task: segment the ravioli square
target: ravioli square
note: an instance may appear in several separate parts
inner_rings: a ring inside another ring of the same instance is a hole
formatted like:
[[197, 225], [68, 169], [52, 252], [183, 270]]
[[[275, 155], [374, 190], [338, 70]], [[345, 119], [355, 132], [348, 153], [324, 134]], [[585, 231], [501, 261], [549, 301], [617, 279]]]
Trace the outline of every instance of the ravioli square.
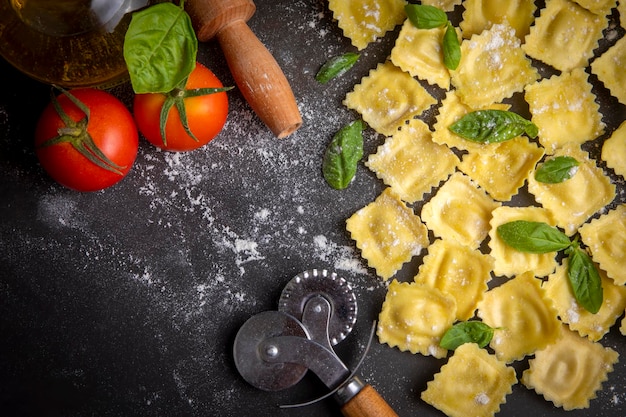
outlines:
[[541, 281], [535, 277], [533, 273], [529, 271], [517, 276], [501, 285], [488, 291], [479, 305], [477, 314], [485, 323], [493, 328], [498, 328], [490, 344], [498, 359], [508, 363], [517, 360], [523, 359], [526, 355], [530, 355], [554, 342], [561, 336], [561, 324], [557, 317], [557, 311], [541, 286]]
[[390, 284], [380, 313], [377, 328], [377, 334], [381, 343], [385, 343], [392, 347], [397, 347], [402, 351], [409, 351], [414, 354], [419, 353], [440, 358], [447, 356], [447, 350], [439, 345], [442, 335], [453, 325], [456, 309], [455, 301], [452, 297], [443, 293], [437, 289], [415, 283], [399, 282], [394, 279]]
[[478, 303], [488, 289], [487, 283], [491, 280], [491, 273], [494, 261], [491, 256], [452, 241], [438, 239], [428, 247], [428, 253], [424, 258], [418, 273], [414, 278], [415, 282], [441, 290], [445, 294], [451, 295], [456, 300], [456, 319], [462, 322], [473, 317]]
[[528, 103], [533, 122], [537, 125], [539, 132], [539, 141], [545, 147], [548, 154], [552, 154], [556, 149], [570, 142], [580, 144], [594, 139], [604, 133], [605, 126], [603, 122], [595, 96], [592, 92], [592, 86], [588, 81], [588, 76], [583, 69], [577, 69], [570, 72], [555, 75], [526, 87], [525, 98]]
[[451, 131], [449, 127], [464, 116], [472, 111], [486, 109], [509, 110], [510, 105], [499, 103], [493, 104], [480, 109], [474, 109], [462, 102], [454, 89], [447, 92], [446, 96], [442, 101], [436, 117], [436, 123], [434, 124], [433, 141], [437, 143], [461, 150], [475, 150], [480, 151], [485, 145], [465, 139]]
[[620, 23], [622, 27], [626, 26], [626, 1], [622, 0], [619, 0], [618, 3], [617, 9], [620, 17]]
[[430, 29], [419, 29], [407, 18], [397, 38], [394, 46], [391, 52], [390, 59], [394, 64], [414, 77], [425, 80], [432, 85], [437, 85], [442, 88], [447, 90], [450, 85], [450, 74], [444, 63], [442, 44], [445, 31], [445, 27]]
[[356, 212], [346, 222], [346, 227], [369, 266], [375, 269], [377, 274], [385, 280], [393, 276], [403, 265], [429, 245], [428, 230], [418, 217], [390, 188], [386, 188], [374, 201]]
[[565, 258], [563, 265], [559, 266], [543, 285], [547, 295], [554, 303], [562, 322], [568, 324], [570, 329], [578, 332], [581, 336], [586, 337], [593, 341], [599, 341], [610, 329], [624, 312], [626, 308], [626, 286], [615, 284], [600, 268], [598, 271], [601, 278], [603, 290], [603, 303], [599, 311], [593, 315], [578, 304], [572, 291], [568, 276], [568, 262]]
[[612, 279], [616, 285], [626, 286], [626, 204], [621, 204], [614, 209], [596, 219], [582, 226], [579, 231], [582, 240], [589, 249], [593, 259], [607, 274]]
[[421, 218], [435, 235], [443, 239], [450, 239], [468, 246], [473, 249], [477, 249], [488, 234], [492, 211], [502, 204], [495, 201], [474, 183], [471, 178], [457, 171], [448, 180], [437, 192], [435, 196], [422, 207]]
[[616, 190], [615, 186], [601, 168], [597, 166], [595, 161], [590, 159], [588, 153], [582, 150], [579, 145], [569, 144], [555, 151], [555, 156], [569, 156], [575, 158], [580, 164], [576, 173], [572, 178], [557, 184], [540, 183], [531, 175], [528, 181], [529, 192], [533, 194], [537, 202], [550, 211], [556, 221], [556, 225], [563, 229], [568, 236], [574, 235], [580, 226], [596, 213], [612, 202], [615, 197]]
[[598, 42], [603, 36], [603, 31], [608, 25], [607, 17], [597, 15], [570, 0], [547, 0], [546, 5], [531, 28], [522, 48], [529, 56], [552, 66], [560, 71], [567, 72], [577, 68], [583, 68], [587, 66], [589, 61], [593, 56], [593, 52], [598, 46]]
[[350, 109], [357, 111], [368, 125], [381, 134], [388, 136], [395, 134], [406, 122], [418, 116], [438, 101], [415, 79], [409, 74], [388, 61], [381, 63], [357, 84], [352, 91], [347, 94], [343, 104]]
[[329, 0], [328, 5], [329, 10], [333, 11], [333, 16], [346, 37], [350, 39], [352, 43], [357, 49], [361, 50], [367, 47], [370, 43], [383, 36], [405, 20], [406, 16], [404, 8], [407, 3], [405, 0]]
[[378, 147], [377, 151], [369, 156], [365, 164], [370, 169], [392, 189], [405, 202], [411, 203], [421, 200], [424, 194], [429, 192], [442, 181], [446, 180], [454, 171], [459, 161], [458, 157], [446, 146], [437, 144], [432, 141], [432, 134], [427, 125], [419, 119], [412, 119], [409, 124], [404, 126], [392, 136], [387, 138], [384, 144]]
[[519, 220], [542, 222], [555, 227], [555, 221], [551, 215], [546, 209], [539, 207], [518, 207], [502, 206], [495, 209], [492, 214], [491, 227], [489, 234], [490, 239], [489, 242], [490, 253], [494, 260], [494, 275], [511, 277], [522, 274], [527, 271], [533, 271], [536, 276], [542, 277], [553, 273], [557, 265], [556, 256], [556, 252], [541, 254], [535, 254], [523, 252], [514, 249], [505, 243], [499, 236], [497, 232], [497, 227], [506, 223]]
[[528, 389], [533, 389], [547, 400], [553, 402], [555, 406], [568, 410], [588, 408], [590, 400], [596, 398], [596, 394], [608, 378], [619, 358], [619, 354], [611, 348], [606, 348], [596, 342], [591, 341], [564, 327], [561, 339], [555, 343], [536, 353], [535, 358], [529, 361], [529, 367], [522, 375], [521, 381]]
[[451, 83], [457, 90], [457, 94], [463, 102], [474, 108], [481, 107], [500, 102], [514, 93], [523, 91], [525, 86], [536, 81], [540, 76], [520, 47], [521, 43], [514, 30], [507, 24], [496, 24], [489, 29], [462, 41], [461, 46], [461, 60], [457, 70], [451, 72]]
[[526, 137], [521, 136], [501, 143], [485, 145], [478, 151], [472, 150], [464, 156], [459, 166], [461, 170], [475, 181], [496, 200], [503, 201], [510, 201], [513, 197], [524, 184], [530, 172], [534, 170], [537, 163], [544, 155], [544, 150], [528, 140]]
[[605, 140], [602, 147], [601, 158], [606, 162], [607, 166], [613, 169], [616, 174], [626, 177], [626, 122], [623, 122], [611, 135], [608, 139]]
[[448, 12], [453, 10], [455, 6], [462, 4], [462, 0], [422, 0], [421, 3], [425, 5], [428, 5], [433, 6]]
[[534, 14], [536, 6], [533, 0], [511, 0], [504, 2], [501, 0], [465, 0], [464, 5], [463, 19], [459, 25], [465, 38], [470, 38], [472, 35], [479, 34], [484, 30], [488, 29], [494, 24], [502, 24], [506, 22], [515, 30], [516, 35], [520, 40], [524, 40], [525, 36], [529, 33], [530, 27], [534, 20]]
[[512, 393], [512, 386], [518, 382], [514, 368], [507, 365], [473, 343], [467, 343], [458, 347], [448, 361], [435, 376], [433, 380], [428, 382], [426, 390], [422, 392], [421, 397], [424, 401], [438, 409], [450, 417], [492, 417], [500, 410], [500, 406], [506, 402], [506, 396]]
[[623, 104], [626, 104], [626, 71], [623, 70], [626, 66], [626, 38], [621, 38], [603, 54], [592, 62], [591, 66], [591, 70], [611, 93], [614, 96]]

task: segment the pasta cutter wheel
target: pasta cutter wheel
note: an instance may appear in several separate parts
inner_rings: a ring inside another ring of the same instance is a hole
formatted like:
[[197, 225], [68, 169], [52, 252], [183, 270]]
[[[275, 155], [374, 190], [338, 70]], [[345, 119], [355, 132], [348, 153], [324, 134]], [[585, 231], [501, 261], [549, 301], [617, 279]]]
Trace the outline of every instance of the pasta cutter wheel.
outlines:
[[357, 301], [351, 286], [345, 279], [338, 277], [336, 273], [325, 270], [312, 269], [301, 273], [292, 278], [285, 286], [279, 299], [278, 310], [291, 315], [301, 321], [306, 305], [313, 297], [320, 296], [328, 300], [331, 306], [331, 314], [328, 329], [328, 336], [332, 345], [339, 343], [350, 333], [357, 319]]
[[336, 354], [332, 346], [345, 338], [356, 321], [356, 298], [349, 284], [335, 274], [324, 270], [313, 269], [297, 275], [288, 283], [281, 294], [278, 311], [266, 311], [249, 318], [238, 331], [234, 341], [233, 352], [235, 364], [242, 377], [249, 383], [257, 388], [268, 391], [276, 391], [288, 388], [298, 383], [309, 369], [331, 390], [327, 395], [310, 402], [285, 407], [295, 407], [309, 404], [332, 395], [340, 405], [345, 417], [397, 417], [397, 415], [373, 387], [362, 382], [355, 371], [351, 372]]

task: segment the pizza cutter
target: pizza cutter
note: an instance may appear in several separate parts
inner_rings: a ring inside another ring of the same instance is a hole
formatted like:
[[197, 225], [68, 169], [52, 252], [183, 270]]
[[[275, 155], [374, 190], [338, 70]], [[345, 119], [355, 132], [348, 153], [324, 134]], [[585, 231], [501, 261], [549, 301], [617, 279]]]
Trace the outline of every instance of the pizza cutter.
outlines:
[[339, 404], [345, 417], [397, 417], [397, 415], [372, 386], [363, 382], [355, 373], [351, 372], [336, 354], [332, 347], [344, 339], [351, 331], [356, 321], [357, 305], [355, 296], [348, 282], [330, 271], [313, 269], [298, 274], [289, 281], [281, 293], [277, 311], [266, 311], [249, 318], [239, 330], [235, 339], [233, 350], [235, 364], [239, 372], [246, 381], [257, 388], [267, 391], [279, 391], [293, 386], [299, 382], [310, 369], [331, 391], [324, 398], [332, 395]]

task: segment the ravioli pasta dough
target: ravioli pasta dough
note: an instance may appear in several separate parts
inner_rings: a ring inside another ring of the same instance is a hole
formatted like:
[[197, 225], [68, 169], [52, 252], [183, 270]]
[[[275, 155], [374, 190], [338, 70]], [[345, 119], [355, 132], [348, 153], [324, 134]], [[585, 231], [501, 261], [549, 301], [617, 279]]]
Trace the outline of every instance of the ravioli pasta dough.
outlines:
[[530, 27], [534, 20], [534, 13], [536, 9], [534, 0], [510, 0], [506, 1], [498, 0], [466, 0], [463, 4], [465, 8], [460, 26], [464, 37], [469, 39], [472, 35], [479, 34], [484, 30], [488, 29], [494, 24], [508, 23], [515, 31], [517, 37], [522, 41], [529, 32]]
[[602, 151], [601, 158], [606, 162], [608, 167], [612, 168], [616, 174], [626, 177], [626, 122], [623, 122], [612, 134], [610, 138], [606, 139], [602, 147]]
[[433, 380], [428, 382], [426, 390], [422, 392], [421, 398], [450, 417], [491, 417], [499, 411], [502, 404], [506, 402], [506, 396], [512, 392], [512, 386], [517, 383], [517, 379], [514, 368], [508, 366], [483, 349], [472, 343], [468, 343], [458, 347], [448, 361], [435, 376]]
[[378, 148], [376, 153], [369, 156], [365, 165], [394, 190], [401, 199], [408, 203], [412, 203], [422, 199], [425, 193], [429, 192], [442, 181], [448, 178], [454, 171], [459, 161], [457, 157], [448, 147], [434, 143], [431, 137], [432, 135], [427, 125], [419, 119], [413, 119], [392, 136], [386, 139], [385, 143]]
[[404, 10], [404, 6], [408, 3], [404, 0], [329, 0], [328, 5], [329, 9], [333, 12], [333, 17], [337, 20], [338, 26], [342, 29], [345, 36], [349, 38], [354, 46], [361, 50], [365, 48], [368, 44], [385, 35], [385, 33], [393, 29], [404, 21], [406, 16]]
[[439, 344], [441, 337], [453, 324], [456, 311], [456, 305], [454, 299], [435, 288], [415, 283], [400, 282], [393, 280], [390, 284], [378, 321], [377, 334], [381, 343], [386, 343], [392, 347], [397, 347], [401, 350], [441, 358], [446, 356], [447, 350], [442, 348]]
[[626, 287], [622, 285], [617, 285], [607, 277], [605, 272], [599, 269], [603, 290], [603, 304], [599, 311], [595, 314], [590, 313], [578, 304], [575, 299], [569, 281], [567, 269], [568, 262], [566, 258], [563, 265], [559, 266], [543, 285], [548, 296], [554, 303], [562, 322], [568, 324], [569, 328], [588, 338], [593, 341], [599, 341], [609, 330], [623, 313], [626, 308]]
[[617, 3], [617, 0], [573, 0], [577, 3], [584, 8], [598, 15], [606, 16], [606, 15], [610, 14], [611, 9], [615, 7]]
[[387, 136], [391, 136], [408, 121], [421, 114], [432, 105], [437, 102], [419, 82], [410, 75], [388, 61], [380, 64], [365, 77], [361, 81], [353, 90], [347, 94], [343, 102], [345, 106], [360, 113], [364, 121], [377, 132]]
[[429, 243], [427, 229], [421, 221], [389, 187], [379, 195], [376, 200], [358, 211], [347, 220], [346, 226], [362, 255], [367, 260], [370, 267], [374, 268], [383, 279], [389, 279], [407, 262], [414, 256], [419, 254]]
[[523, 50], [531, 57], [544, 62], [561, 71], [570, 71], [576, 68], [582, 68], [586, 66], [593, 55], [593, 51], [598, 47], [598, 42], [602, 37], [602, 31], [609, 24], [605, 16], [596, 15], [570, 0], [547, 0], [545, 8], [541, 10], [540, 16], [536, 20], [522, 46]]
[[559, 341], [537, 352], [534, 359], [529, 360], [530, 368], [524, 372], [521, 380], [524, 385], [542, 395], [557, 406], [567, 410], [587, 408], [590, 400], [596, 397], [596, 392], [600, 389], [603, 382], [607, 380], [607, 374], [613, 371], [613, 366], [618, 360], [618, 352], [582, 337], [563, 327], [562, 337]]
[[598, 78], [622, 104], [626, 104], [626, 72], [624, 69], [626, 66], [626, 38], [622, 38], [616, 42], [616, 44], [610, 47], [608, 51], [592, 62], [591, 67], [592, 71]]

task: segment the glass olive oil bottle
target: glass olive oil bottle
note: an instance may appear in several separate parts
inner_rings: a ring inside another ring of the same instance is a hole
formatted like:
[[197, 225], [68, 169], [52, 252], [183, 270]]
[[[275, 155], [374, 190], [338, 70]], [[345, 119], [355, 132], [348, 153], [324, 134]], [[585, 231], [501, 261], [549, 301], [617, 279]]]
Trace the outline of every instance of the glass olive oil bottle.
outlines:
[[150, 0], [0, 0], [0, 54], [11, 64], [24, 73], [39, 81], [68, 88], [95, 86], [105, 88], [119, 84], [129, 79], [123, 55], [124, 37], [130, 21], [131, 12], [150, 4]]

